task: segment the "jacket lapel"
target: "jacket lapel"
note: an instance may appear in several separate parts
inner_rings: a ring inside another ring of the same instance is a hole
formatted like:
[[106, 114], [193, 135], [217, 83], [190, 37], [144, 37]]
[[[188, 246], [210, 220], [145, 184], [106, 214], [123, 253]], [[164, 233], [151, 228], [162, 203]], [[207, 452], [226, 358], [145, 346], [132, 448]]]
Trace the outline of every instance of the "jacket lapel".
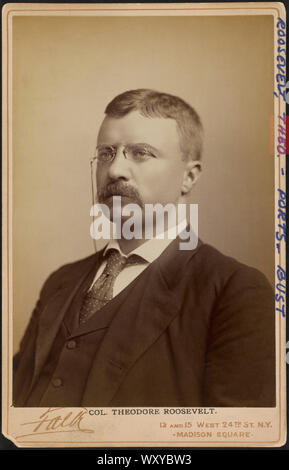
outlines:
[[35, 361], [34, 372], [31, 387], [32, 387], [49, 353], [50, 349], [59, 329], [61, 323], [66, 312], [69, 307], [72, 300], [80, 286], [91, 269], [97, 270], [101, 257], [101, 251], [94, 256], [90, 257], [86, 263], [72, 274], [64, 282], [61, 286], [48, 301], [44, 307], [39, 320], [38, 334], [36, 340]]
[[175, 239], [160, 257], [151, 264], [131, 285], [130, 293], [113, 319], [96, 356], [89, 375], [82, 403], [83, 406], [109, 406], [127, 372], [137, 360], [158, 338], [178, 314], [183, 300], [182, 290], [184, 289], [184, 283], [178, 281], [182, 276], [182, 272], [186, 267], [186, 261], [196, 253], [201, 242], [194, 251], [179, 251], [177, 245], [179, 239]]

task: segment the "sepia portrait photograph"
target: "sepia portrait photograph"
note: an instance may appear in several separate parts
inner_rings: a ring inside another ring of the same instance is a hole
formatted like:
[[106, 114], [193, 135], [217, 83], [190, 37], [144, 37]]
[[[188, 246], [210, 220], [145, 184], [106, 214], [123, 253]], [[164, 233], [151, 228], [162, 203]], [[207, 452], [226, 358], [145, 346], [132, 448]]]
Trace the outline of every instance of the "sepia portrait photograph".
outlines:
[[[62, 420], [62, 446], [66, 440], [99, 446], [103, 439], [115, 446], [121, 431], [128, 446], [154, 442], [177, 446], [229, 442], [251, 443], [284, 440], [284, 384], [285, 356], [283, 319], [285, 262], [282, 220], [277, 220], [276, 200], [280, 200], [279, 212], [285, 199], [282, 141], [278, 140], [285, 104], [276, 79], [276, 51], [286, 22], [282, 3], [230, 4], [114, 4], [107, 5], [9, 4], [4, 14], [6, 25], [7, 103], [4, 107], [7, 155], [3, 175], [6, 206], [6, 254], [3, 267], [4, 290], [3, 325], [7, 332], [4, 375], [7, 381], [6, 402], [13, 412], [15, 431], [6, 432], [22, 445], [57, 446], [56, 424]], [[209, 422], [228, 422], [235, 416], [234, 430], [220, 428], [206, 436], [198, 435], [194, 427], [200, 415]], [[57, 410], [76, 409], [77, 417], [67, 430], [68, 417]], [[168, 429], [185, 420], [192, 434]], [[245, 425], [250, 415], [255, 424], [249, 431]], [[8, 427], [10, 411], [4, 412]]]

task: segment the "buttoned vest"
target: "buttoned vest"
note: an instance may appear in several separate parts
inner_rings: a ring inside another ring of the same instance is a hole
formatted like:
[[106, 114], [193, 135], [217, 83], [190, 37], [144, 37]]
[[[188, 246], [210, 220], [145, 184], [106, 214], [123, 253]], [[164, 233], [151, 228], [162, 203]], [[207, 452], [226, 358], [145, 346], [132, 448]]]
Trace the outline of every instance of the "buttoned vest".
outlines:
[[84, 325], [79, 325], [79, 314], [84, 296], [92, 282], [95, 275], [94, 268], [86, 277], [80, 286], [67, 311], [61, 324], [47, 359], [35, 384], [25, 401], [24, 406], [34, 407], [69, 406], [80, 406], [86, 383], [93, 360], [114, 316], [129, 294], [131, 286], [127, 287], [107, 304], [93, 315]]

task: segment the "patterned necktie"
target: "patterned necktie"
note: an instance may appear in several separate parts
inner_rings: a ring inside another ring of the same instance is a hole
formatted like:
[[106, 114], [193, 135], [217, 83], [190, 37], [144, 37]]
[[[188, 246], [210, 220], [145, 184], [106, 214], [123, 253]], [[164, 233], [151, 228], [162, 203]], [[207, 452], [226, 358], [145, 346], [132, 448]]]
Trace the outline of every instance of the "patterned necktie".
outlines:
[[136, 255], [132, 255], [128, 258], [121, 255], [119, 251], [112, 249], [107, 252], [107, 262], [103, 272], [95, 282], [90, 290], [86, 294], [84, 298], [79, 317], [79, 323], [82, 324], [86, 322], [91, 316], [113, 298], [113, 287], [117, 276], [127, 264], [136, 264], [144, 261], [142, 258]]

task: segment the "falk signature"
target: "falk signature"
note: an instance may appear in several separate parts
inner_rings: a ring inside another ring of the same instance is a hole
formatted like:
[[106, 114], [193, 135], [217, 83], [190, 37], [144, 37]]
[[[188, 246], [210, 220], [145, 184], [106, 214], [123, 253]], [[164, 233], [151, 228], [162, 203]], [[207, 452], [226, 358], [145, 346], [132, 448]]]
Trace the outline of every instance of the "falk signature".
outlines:
[[84, 423], [84, 419], [88, 412], [85, 408], [80, 411], [67, 411], [67, 408], [49, 408], [33, 421], [21, 423], [22, 426], [26, 426], [26, 428], [29, 433], [17, 436], [17, 438], [22, 438], [35, 435], [54, 434], [66, 432], [74, 432], [93, 433], [94, 430], [85, 428]]

